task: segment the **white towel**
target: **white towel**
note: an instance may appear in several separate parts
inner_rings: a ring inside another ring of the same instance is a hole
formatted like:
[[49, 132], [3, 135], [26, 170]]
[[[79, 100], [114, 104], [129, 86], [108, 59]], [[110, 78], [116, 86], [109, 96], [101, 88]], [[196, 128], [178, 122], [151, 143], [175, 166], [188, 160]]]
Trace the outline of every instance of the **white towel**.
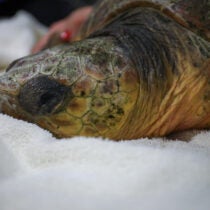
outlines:
[[7, 66], [10, 62], [16, 59], [29, 54], [32, 47], [37, 40], [46, 32], [46, 28], [36, 21], [29, 13], [23, 11], [19, 11], [14, 17], [7, 19], [0, 19], [0, 69], [2, 69]]

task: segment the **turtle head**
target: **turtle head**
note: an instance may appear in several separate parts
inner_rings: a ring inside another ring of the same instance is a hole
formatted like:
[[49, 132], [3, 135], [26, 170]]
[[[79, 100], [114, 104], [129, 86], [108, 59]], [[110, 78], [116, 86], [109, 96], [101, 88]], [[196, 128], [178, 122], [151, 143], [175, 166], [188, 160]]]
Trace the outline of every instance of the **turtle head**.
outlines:
[[[103, 40], [98, 41], [96, 40], [88, 40], [75, 43], [71, 45], [62, 45], [45, 50], [37, 54], [22, 58], [13, 62], [7, 69], [5, 73], [0, 76], [0, 111], [9, 115], [35, 123], [50, 131], [59, 137], [68, 137], [77, 135], [94, 136], [106, 136], [110, 129], [114, 130], [116, 127], [120, 128], [128, 114], [130, 109], [135, 102], [136, 93], [136, 83], [132, 82], [136, 79], [136, 75], [128, 69], [122, 55], [118, 52], [112, 52], [112, 42], [106, 47]], [[135, 94], [131, 94], [133, 90]]]
[[[59, 113], [64, 113], [68, 103], [73, 97], [71, 86], [81, 77], [82, 72], [80, 68], [80, 64], [79, 57], [75, 55], [70, 46], [63, 45], [61, 46], [45, 50], [37, 54], [21, 58], [11, 63], [6, 70], [5, 73], [0, 76], [0, 111], [15, 117], [40, 124], [49, 124], [48, 127], [52, 126], [48, 120]], [[56, 128], [56, 123], [52, 125]]]

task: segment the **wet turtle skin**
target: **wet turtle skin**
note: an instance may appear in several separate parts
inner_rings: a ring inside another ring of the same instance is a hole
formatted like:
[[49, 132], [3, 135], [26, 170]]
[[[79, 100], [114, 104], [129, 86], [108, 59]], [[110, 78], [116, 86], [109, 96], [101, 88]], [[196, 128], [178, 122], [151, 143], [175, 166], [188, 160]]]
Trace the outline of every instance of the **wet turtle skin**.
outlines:
[[161, 0], [144, 1], [122, 0], [104, 0], [96, 5], [92, 14], [74, 42], [53, 47], [36, 54], [14, 61], [0, 78], [0, 108], [3, 113], [35, 123], [52, 132], [56, 137], [89, 136], [100, 136], [116, 140], [163, 136], [173, 132], [194, 128], [201, 129], [210, 127], [210, 39], [209, 16], [210, 0], [204, 0], [197, 2], [193, 0]]

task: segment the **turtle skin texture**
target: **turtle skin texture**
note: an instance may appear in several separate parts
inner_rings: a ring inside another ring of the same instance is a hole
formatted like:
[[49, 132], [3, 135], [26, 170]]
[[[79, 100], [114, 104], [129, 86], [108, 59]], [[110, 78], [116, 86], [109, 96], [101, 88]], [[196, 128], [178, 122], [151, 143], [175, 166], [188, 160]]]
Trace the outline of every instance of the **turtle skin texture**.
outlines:
[[17, 118], [32, 122], [50, 131], [58, 138], [77, 136], [99, 136], [115, 140], [134, 139], [145, 137], [158, 137], [167, 135], [174, 132], [192, 129], [208, 129], [210, 125], [210, 16], [210, 0], [197, 1], [193, 0], [152, 0], [148, 1], [138, 0], [104, 0], [96, 4], [92, 13], [76, 38], [72, 43], [58, 45], [44, 50], [39, 53], [16, 60], [8, 67], [6, 72], [0, 78], [0, 108], [2, 112]]

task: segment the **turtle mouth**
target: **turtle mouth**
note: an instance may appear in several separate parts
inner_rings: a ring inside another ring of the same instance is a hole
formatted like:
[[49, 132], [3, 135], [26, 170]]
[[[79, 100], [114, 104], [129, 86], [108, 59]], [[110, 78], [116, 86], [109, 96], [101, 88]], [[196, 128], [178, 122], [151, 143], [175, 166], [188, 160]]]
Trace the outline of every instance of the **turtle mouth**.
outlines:
[[25, 83], [21, 88], [19, 94], [17, 98], [21, 108], [27, 112], [32, 115], [36, 115], [38, 116], [51, 114], [57, 112], [62, 108], [65, 103], [67, 97], [70, 90], [67, 86], [63, 85], [52, 79], [46, 76], [39, 76], [34, 78], [33, 78]]

